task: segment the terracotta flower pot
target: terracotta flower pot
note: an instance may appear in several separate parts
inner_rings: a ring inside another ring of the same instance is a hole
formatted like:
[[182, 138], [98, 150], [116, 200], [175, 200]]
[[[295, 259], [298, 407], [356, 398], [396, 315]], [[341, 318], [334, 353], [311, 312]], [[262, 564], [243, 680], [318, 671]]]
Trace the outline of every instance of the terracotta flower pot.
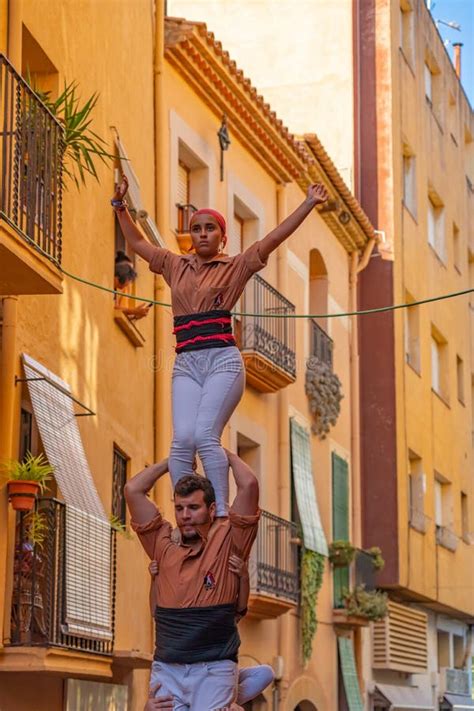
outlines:
[[7, 482], [8, 490], [8, 496], [14, 510], [23, 511], [31, 511], [34, 507], [36, 497], [40, 487], [39, 483], [35, 481], [15, 480], [11, 480]]

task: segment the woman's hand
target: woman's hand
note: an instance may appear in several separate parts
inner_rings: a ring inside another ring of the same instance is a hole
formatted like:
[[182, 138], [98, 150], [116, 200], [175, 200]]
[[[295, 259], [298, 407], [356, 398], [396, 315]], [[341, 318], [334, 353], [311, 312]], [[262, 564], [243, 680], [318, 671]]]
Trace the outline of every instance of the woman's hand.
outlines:
[[324, 185], [320, 183], [316, 183], [309, 186], [307, 192], [307, 200], [311, 202], [315, 205], [323, 203], [327, 201], [329, 196], [327, 191]]
[[169, 695], [155, 696], [162, 686], [161, 683], [158, 683], [150, 689], [149, 696], [148, 700], [144, 708], [144, 711], [173, 711], [174, 705], [173, 701], [173, 697]]
[[248, 568], [247, 564], [243, 559], [233, 553], [229, 558], [229, 571], [237, 575], [240, 579], [244, 578], [248, 578]]
[[123, 173], [121, 183], [116, 186], [114, 194], [112, 200], [123, 200], [124, 197], [128, 190], [129, 185], [127, 177]]
[[158, 574], [159, 570], [159, 566], [157, 561], [156, 560], [152, 560], [149, 565], [148, 568], [149, 572], [152, 577], [154, 577]]

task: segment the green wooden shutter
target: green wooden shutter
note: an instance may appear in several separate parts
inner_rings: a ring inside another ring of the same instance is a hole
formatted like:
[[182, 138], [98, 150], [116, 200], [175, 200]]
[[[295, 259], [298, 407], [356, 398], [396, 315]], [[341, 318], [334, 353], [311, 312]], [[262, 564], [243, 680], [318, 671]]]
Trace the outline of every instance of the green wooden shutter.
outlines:
[[339, 661], [342, 674], [347, 703], [349, 711], [363, 711], [363, 703], [358, 680], [352, 639], [344, 637], [338, 637]]
[[[349, 496], [348, 473], [348, 463], [334, 452], [332, 454], [332, 496], [333, 540], [349, 540]], [[333, 579], [334, 607], [343, 607], [342, 596], [343, 589], [349, 587], [349, 567], [334, 568]]]

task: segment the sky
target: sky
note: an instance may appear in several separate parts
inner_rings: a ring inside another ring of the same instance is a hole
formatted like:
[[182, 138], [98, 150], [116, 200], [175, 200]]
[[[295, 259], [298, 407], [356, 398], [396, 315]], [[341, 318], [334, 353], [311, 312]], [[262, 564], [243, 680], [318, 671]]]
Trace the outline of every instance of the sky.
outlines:
[[[461, 27], [461, 31], [452, 29], [441, 23], [437, 25], [443, 40], [463, 43], [462, 52], [461, 81], [472, 107], [474, 107], [474, 0], [431, 0], [431, 12], [434, 19], [439, 20], [458, 23]], [[447, 50], [452, 59], [453, 53], [452, 44], [447, 44]]]

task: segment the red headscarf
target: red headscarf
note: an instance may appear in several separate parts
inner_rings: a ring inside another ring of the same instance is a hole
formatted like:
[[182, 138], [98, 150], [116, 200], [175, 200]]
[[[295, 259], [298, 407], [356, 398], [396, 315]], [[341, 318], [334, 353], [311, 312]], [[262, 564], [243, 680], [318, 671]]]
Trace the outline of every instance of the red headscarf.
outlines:
[[223, 215], [217, 211], [210, 208], [202, 208], [193, 213], [190, 222], [191, 225], [195, 217], [206, 214], [211, 215], [216, 221], [220, 228], [222, 232], [223, 237], [226, 238], [226, 223], [225, 219]]

